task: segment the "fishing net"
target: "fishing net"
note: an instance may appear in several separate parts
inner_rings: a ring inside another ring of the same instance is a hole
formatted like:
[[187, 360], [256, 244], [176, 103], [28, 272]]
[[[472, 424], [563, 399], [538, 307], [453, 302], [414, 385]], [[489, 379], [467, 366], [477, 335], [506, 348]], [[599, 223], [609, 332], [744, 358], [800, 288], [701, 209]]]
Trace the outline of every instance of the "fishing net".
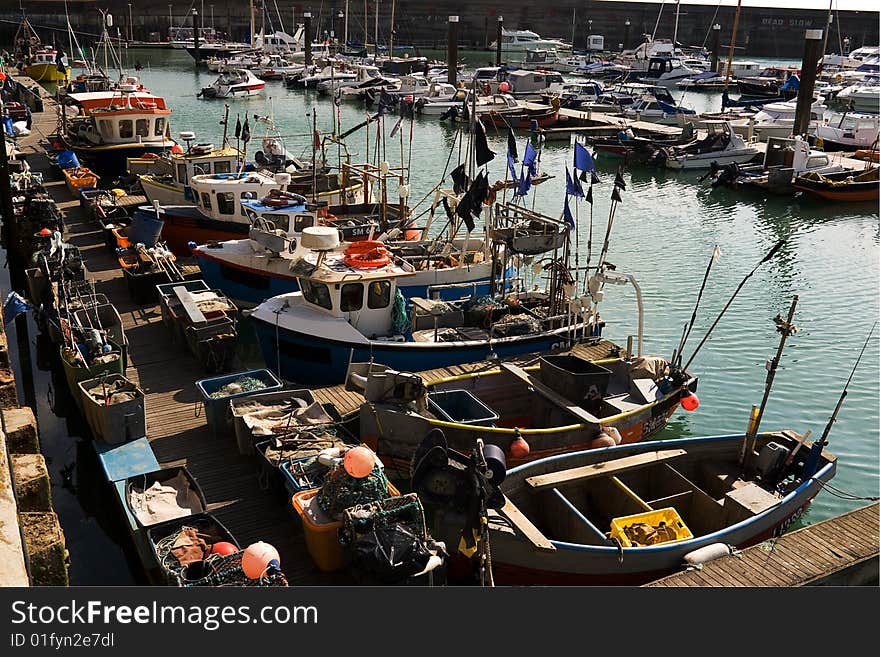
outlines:
[[267, 574], [258, 579], [251, 579], [246, 576], [241, 566], [241, 562], [243, 551], [239, 551], [229, 555], [214, 555], [206, 561], [202, 571], [205, 575], [199, 578], [188, 579], [183, 572], [178, 574], [178, 584], [182, 587], [206, 587], [234, 586], [249, 587], [259, 586], [266, 587], [285, 587], [289, 585], [284, 574], [280, 572]]
[[388, 497], [388, 481], [383, 468], [377, 463], [370, 474], [362, 478], [351, 477], [344, 468], [341, 461], [330, 469], [318, 494], [318, 503], [323, 512], [335, 519], [347, 508], [358, 505], [377, 501]]
[[393, 335], [406, 335], [409, 331], [410, 324], [407, 311], [407, 306], [405, 298], [399, 289], [397, 289], [392, 309], [391, 322], [391, 330]]
[[208, 395], [212, 398], [218, 399], [237, 394], [255, 392], [263, 389], [267, 387], [266, 383], [253, 377], [247, 376], [242, 376], [223, 386], [216, 391]]

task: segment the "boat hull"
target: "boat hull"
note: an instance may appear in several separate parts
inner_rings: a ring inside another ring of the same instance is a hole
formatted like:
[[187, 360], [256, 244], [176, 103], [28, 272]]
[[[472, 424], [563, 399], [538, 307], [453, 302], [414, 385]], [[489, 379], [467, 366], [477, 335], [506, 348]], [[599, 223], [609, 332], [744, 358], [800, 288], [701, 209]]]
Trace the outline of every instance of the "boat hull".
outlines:
[[667, 168], [679, 170], [684, 170], [709, 169], [713, 162], [720, 166], [732, 164], [744, 164], [753, 160], [760, 153], [756, 150], [742, 151], [730, 153], [719, 153], [713, 156], [706, 155], [699, 157], [669, 158], [666, 163]]
[[190, 199], [187, 198], [183, 187], [177, 184], [170, 184], [157, 181], [153, 176], [145, 175], [139, 178], [140, 183], [146, 197], [150, 205], [157, 200], [162, 206], [171, 205], [184, 205], [189, 203]]
[[224, 221], [209, 218], [202, 215], [195, 206], [169, 206], [162, 208], [160, 216], [164, 223], [162, 230], [162, 239], [175, 256], [184, 257], [191, 256], [190, 241], [200, 245], [213, 241], [222, 241], [242, 238], [247, 236], [250, 226], [248, 222]]
[[255, 331], [266, 366], [282, 379], [305, 384], [336, 384], [344, 382], [350, 362], [379, 362], [393, 369], [414, 372], [485, 360], [495, 354], [498, 358], [503, 359], [523, 354], [556, 349], [566, 346], [567, 328], [535, 335], [493, 340], [491, 345], [485, 341], [437, 343], [389, 342], [374, 340], [356, 344], [341, 342], [288, 329], [281, 328], [253, 316]]
[[33, 64], [26, 66], [24, 71], [26, 75], [38, 82], [62, 82], [70, 79], [70, 67], [66, 67], [64, 72], [59, 71], [56, 64], [50, 63], [42, 63], [38, 64]]
[[128, 158], [137, 158], [146, 153], [162, 154], [169, 150], [174, 144], [169, 139], [164, 145], [133, 144], [127, 144], [92, 146], [73, 145], [66, 138], [62, 138], [65, 145], [74, 151], [80, 160], [82, 162], [100, 176], [117, 177], [123, 175], [128, 166], [127, 162]]

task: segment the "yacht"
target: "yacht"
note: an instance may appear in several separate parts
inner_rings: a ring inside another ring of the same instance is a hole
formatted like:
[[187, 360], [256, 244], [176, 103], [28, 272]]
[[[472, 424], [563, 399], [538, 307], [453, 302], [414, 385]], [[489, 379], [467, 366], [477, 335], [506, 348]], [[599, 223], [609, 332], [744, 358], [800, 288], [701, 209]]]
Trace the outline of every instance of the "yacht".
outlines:
[[650, 58], [648, 67], [644, 74], [638, 80], [644, 83], [668, 86], [674, 86], [680, 81], [692, 76], [697, 75], [700, 71], [685, 65], [682, 60], [676, 57], [662, 56], [658, 56]]
[[863, 82], [854, 84], [839, 91], [837, 95], [837, 101], [852, 108], [854, 111], [876, 113], [880, 112], [880, 77]]
[[631, 120], [644, 121], [667, 125], [679, 125], [682, 117], [696, 114], [695, 110], [664, 101], [649, 95], [642, 97], [623, 109], [623, 114]]
[[713, 162], [717, 165], [738, 164], [745, 164], [756, 158], [760, 151], [753, 142], [747, 142], [739, 135], [735, 133], [728, 121], [708, 121], [704, 124], [707, 132], [706, 136], [687, 145], [672, 148], [667, 152], [666, 167], [673, 169], [709, 169]]
[[[767, 141], [769, 137], [791, 138], [796, 113], [797, 99], [793, 100], [767, 103], [762, 106], [761, 110], [749, 118], [732, 119], [731, 124], [738, 133], [742, 135], [757, 137], [759, 141]], [[809, 127], [809, 132], [814, 132], [817, 125], [822, 122], [824, 113], [827, 108], [824, 103], [824, 98], [820, 96], [816, 98], [811, 106], [811, 113]]]
[[[523, 53], [533, 49], [550, 48], [554, 49], [558, 52], [565, 52], [570, 54], [572, 50], [571, 44], [566, 43], [558, 39], [542, 39], [540, 35], [530, 30], [512, 30], [502, 29], [502, 53]], [[489, 48], [492, 50], [497, 50], [497, 41], [493, 41]]]
[[233, 69], [222, 73], [212, 85], [203, 88], [197, 96], [205, 98], [225, 98], [254, 96], [262, 93], [266, 84], [251, 71], [247, 69]]

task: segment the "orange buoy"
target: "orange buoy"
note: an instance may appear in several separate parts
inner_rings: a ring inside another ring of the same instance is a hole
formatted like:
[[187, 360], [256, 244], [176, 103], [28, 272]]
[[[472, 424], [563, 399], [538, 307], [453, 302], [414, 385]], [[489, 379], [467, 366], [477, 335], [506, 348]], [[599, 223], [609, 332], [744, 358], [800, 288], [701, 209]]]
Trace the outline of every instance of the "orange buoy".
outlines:
[[509, 449], [510, 455], [514, 458], [521, 459], [527, 457], [530, 451], [530, 447], [526, 440], [521, 436], [517, 436], [511, 443]]
[[681, 398], [681, 404], [683, 408], [687, 411], [691, 412], [695, 410], [699, 407], [699, 400], [696, 394], [689, 392]]

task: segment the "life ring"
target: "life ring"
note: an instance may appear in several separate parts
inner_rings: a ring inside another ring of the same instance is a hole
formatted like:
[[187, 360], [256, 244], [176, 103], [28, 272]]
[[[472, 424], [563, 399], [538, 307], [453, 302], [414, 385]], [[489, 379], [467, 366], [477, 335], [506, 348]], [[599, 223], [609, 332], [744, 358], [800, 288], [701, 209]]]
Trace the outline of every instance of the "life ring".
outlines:
[[144, 102], [138, 101], [140, 102], [136, 103], [139, 109], [156, 109], [157, 107], [157, 103], [153, 102]]
[[360, 268], [377, 268], [382, 267], [390, 263], [391, 259], [391, 255], [389, 251], [383, 247], [352, 254], [345, 254], [344, 263], [350, 266]]
[[141, 158], [144, 159], [159, 159], [160, 156], [156, 153], [150, 152], [146, 152], [142, 154]]
[[361, 240], [350, 244], [345, 251], [345, 256], [352, 256], [373, 250], [383, 250], [387, 252], [387, 249], [385, 243], [377, 240]]

